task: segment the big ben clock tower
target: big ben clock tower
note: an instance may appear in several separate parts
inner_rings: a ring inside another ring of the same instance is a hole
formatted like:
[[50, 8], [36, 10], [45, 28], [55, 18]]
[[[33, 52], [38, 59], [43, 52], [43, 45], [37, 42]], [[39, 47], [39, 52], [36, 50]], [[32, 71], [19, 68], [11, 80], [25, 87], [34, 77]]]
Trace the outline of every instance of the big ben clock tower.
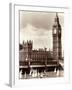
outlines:
[[62, 55], [60, 54], [62, 53], [61, 50], [61, 26], [59, 22], [59, 18], [57, 13], [56, 12], [56, 17], [55, 18], [53, 27], [52, 31], [53, 37], [53, 56], [54, 60], [58, 60], [59, 62], [59, 58], [60, 60]]

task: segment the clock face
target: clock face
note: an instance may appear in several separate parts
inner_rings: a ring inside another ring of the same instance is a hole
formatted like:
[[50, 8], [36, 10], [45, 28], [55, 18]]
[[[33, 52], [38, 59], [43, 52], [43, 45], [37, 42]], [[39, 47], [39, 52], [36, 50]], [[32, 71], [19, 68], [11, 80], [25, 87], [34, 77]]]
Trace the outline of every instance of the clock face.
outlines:
[[54, 34], [56, 34], [56, 29], [54, 29]]

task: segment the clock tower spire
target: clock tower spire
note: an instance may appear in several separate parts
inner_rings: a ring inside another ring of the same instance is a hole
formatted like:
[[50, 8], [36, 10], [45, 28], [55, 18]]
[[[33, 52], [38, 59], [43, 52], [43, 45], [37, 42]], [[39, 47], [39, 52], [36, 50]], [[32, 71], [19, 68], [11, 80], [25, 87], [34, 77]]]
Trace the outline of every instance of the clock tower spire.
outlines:
[[61, 56], [62, 52], [61, 51], [61, 26], [59, 22], [58, 12], [57, 14], [56, 12], [56, 16], [54, 20], [54, 23], [52, 31], [53, 39], [53, 54], [54, 60], [60, 61], [58, 60], [61, 59], [62, 54]]

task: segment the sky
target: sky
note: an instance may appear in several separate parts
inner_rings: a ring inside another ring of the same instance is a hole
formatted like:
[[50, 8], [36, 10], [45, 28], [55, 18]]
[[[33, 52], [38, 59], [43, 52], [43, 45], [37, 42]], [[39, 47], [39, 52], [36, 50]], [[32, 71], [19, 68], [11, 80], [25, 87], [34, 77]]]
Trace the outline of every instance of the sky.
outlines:
[[[25, 40], [23, 41], [32, 40], [33, 42], [33, 49], [37, 49], [46, 47], [49, 51], [49, 48], [51, 51], [53, 47], [53, 43], [52, 30], [54, 22], [54, 18], [56, 17], [56, 12], [41, 12], [27, 11], [20, 11], [20, 43], [24, 42], [22, 41]], [[63, 41], [64, 43], [64, 34], [63, 36], [64, 28], [64, 13], [58, 13], [58, 15], [60, 23], [62, 30], [62, 51], [64, 47], [63, 43], [64, 45]]]

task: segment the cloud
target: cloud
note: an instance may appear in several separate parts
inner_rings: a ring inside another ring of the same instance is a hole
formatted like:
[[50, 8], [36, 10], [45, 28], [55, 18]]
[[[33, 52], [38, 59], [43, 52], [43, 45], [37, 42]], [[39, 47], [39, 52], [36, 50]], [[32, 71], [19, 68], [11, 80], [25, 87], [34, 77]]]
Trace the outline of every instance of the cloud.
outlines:
[[[56, 15], [56, 13], [50, 12], [32, 12], [24, 11], [20, 11], [20, 29], [21, 29], [25, 27], [26, 27], [26, 26], [28, 23], [37, 28], [41, 28], [49, 30], [52, 29], [53, 23], [54, 23], [54, 19]], [[63, 23], [64, 19], [64, 13], [58, 13], [58, 17], [59, 15], [61, 25], [63, 25], [64, 21]]]
[[[24, 42], [22, 41], [25, 40], [23, 41], [32, 40], [33, 42], [33, 48], [37, 49], [38, 48], [42, 48], [47, 47], [48, 48], [52, 48], [52, 33], [51, 29], [50, 31], [43, 29], [37, 30], [39, 29], [29, 24], [26, 26], [26, 27], [21, 30], [20, 35], [20, 43]], [[35, 30], [34, 31], [34, 29], [35, 29]]]

